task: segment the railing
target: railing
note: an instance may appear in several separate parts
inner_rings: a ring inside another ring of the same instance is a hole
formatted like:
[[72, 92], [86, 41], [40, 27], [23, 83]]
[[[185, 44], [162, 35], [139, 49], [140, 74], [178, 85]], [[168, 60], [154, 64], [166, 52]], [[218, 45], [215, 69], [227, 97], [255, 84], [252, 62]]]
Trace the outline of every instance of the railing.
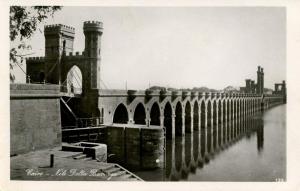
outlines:
[[96, 127], [103, 123], [103, 118], [99, 117], [93, 117], [91, 118], [77, 118], [77, 122], [76, 120], [77, 126], [78, 128], [91, 127]]
[[83, 128], [74, 128], [62, 129], [62, 142], [72, 143], [81, 142], [88, 142], [105, 143], [106, 141], [106, 130], [107, 130], [105, 126], [100, 126], [102, 127]]
[[81, 94], [82, 92], [82, 88], [78, 88], [74, 87], [71, 86], [69, 91], [68, 88], [69, 87], [62, 85], [60, 87], [61, 92], [72, 94]]
[[91, 118], [76, 118], [76, 124], [72, 126], [63, 126], [62, 129], [73, 129], [80, 128], [95, 127], [99, 127], [102, 123], [103, 125], [103, 118], [101, 117], [95, 117]]

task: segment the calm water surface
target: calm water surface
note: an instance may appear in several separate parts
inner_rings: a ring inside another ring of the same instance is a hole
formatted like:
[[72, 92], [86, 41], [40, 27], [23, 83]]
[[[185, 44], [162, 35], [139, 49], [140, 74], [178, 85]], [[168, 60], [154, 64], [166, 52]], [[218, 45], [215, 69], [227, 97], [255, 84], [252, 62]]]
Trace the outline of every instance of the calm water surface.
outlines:
[[177, 137], [172, 140], [167, 140], [166, 145], [166, 169], [147, 171], [139, 171], [135, 173], [145, 180], [150, 181], [276, 181], [276, 179], [286, 180], [286, 105], [281, 105], [270, 109], [261, 114], [257, 114], [252, 117], [228, 123], [218, 127], [218, 138], [215, 132], [211, 134], [207, 131], [207, 139], [204, 132], [200, 133], [197, 131], [191, 134], [186, 134], [185, 137]]

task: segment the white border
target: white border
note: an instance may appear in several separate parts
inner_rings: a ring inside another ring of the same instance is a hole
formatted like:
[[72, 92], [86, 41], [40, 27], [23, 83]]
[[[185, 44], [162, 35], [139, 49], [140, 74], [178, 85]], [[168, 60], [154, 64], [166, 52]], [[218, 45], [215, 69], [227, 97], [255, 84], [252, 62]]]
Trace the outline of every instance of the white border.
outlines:
[[[41, 190], [45, 191], [52, 190], [87, 190], [91, 191], [96, 190], [120, 189], [127, 190], [173, 190], [241, 190], [245, 191], [250, 190], [270, 190], [274, 191], [279, 190], [300, 190], [300, 176], [299, 172], [300, 150], [298, 146], [300, 137], [299, 131], [300, 98], [299, 94], [300, 88], [299, 71], [300, 59], [300, 2], [296, 0], [225, 0], [213, 1], [205, 0], [201, 1], [193, 0], [168, 0], [148, 0], [150, 1], [142, 0], [138, 1], [128, 0], [111, 1], [105, 0], [100, 1], [92, 0], [87, 1], [81, 0], [73, 1], [67, 0], [63, 2], [57, 0], [47, 1], [41, 0], [37, 1], [29, 0], [0, 0], [0, 20], [1, 24], [0, 37], [0, 73], [1, 79], [0, 84], [1, 89], [0, 100], [1, 100], [0, 115], [0, 191], [35, 190]], [[10, 181], [9, 134], [10, 130], [9, 121], [9, 66], [8, 62], [9, 44], [9, 5], [52, 5], [75, 6], [174, 6], [261, 6], [272, 7], [281, 6], [286, 7], [287, 11], [287, 91], [288, 95], [287, 112], [287, 182], [273, 182], [269, 183], [257, 182], [191, 182], [184, 183], [180, 182], [150, 182], [138, 183], [108, 182], [60, 181]]]

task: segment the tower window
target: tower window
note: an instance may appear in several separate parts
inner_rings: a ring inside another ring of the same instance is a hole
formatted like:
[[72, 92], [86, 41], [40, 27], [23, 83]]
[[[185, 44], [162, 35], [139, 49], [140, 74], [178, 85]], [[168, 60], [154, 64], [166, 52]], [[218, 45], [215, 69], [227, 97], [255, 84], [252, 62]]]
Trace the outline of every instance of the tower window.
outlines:
[[66, 40], [64, 40], [63, 43], [63, 51], [65, 51], [66, 44]]

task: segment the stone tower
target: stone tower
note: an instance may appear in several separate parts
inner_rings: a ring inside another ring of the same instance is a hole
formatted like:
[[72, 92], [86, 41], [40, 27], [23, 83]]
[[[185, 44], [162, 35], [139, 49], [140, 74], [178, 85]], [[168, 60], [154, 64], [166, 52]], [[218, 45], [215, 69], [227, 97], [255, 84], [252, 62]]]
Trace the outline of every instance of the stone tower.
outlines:
[[259, 66], [258, 67], [257, 74], [257, 78], [256, 93], [259, 94], [263, 94], [264, 92], [264, 75], [263, 68]]
[[265, 93], [264, 92], [264, 72], [262, 67], [261, 69], [261, 94]]
[[88, 59], [87, 62], [89, 62], [90, 81], [89, 87], [86, 88], [95, 89], [100, 89], [100, 68], [101, 56], [100, 57], [101, 50], [101, 38], [103, 31], [103, 26], [102, 22], [96, 21], [85, 21], [84, 24], [83, 28], [85, 37], [85, 48], [84, 53], [86, 58]]
[[68, 54], [68, 53], [73, 51], [73, 41], [74, 43], [75, 28], [60, 24], [55, 24], [57, 25], [49, 25], [45, 26], [44, 30], [45, 42], [45, 79], [47, 83], [56, 84], [60, 84], [64, 82], [61, 82], [61, 60], [64, 53]]

